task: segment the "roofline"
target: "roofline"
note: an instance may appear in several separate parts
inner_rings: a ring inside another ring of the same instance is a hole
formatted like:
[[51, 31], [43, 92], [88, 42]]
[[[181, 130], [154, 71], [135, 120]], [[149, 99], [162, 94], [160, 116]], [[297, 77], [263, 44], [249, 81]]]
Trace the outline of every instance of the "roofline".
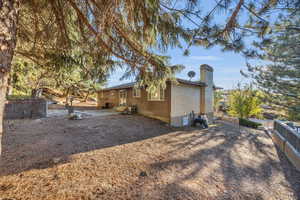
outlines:
[[206, 87], [208, 85], [204, 82], [200, 81], [195, 82], [197, 81], [191, 81], [183, 79], [177, 78], [176, 80], [180, 83], [190, 85], [198, 86], [202, 87]]
[[113, 90], [123, 89], [132, 88], [136, 82], [129, 82], [131, 83], [127, 83], [114, 86], [102, 89], [98, 90], [100, 91], [104, 91]]
[[[114, 86], [98, 90], [99, 91], [104, 91], [115, 90], [124, 89], [133, 88], [136, 83], [137, 82], [129, 82], [131, 83], [127, 83]], [[182, 84], [192, 85], [195, 86], [205, 87], [208, 85], [205, 82], [199, 81], [196, 82], [194, 81], [185, 80], [185, 79], [176, 78], [177, 81]]]
[[215, 86], [214, 84], [213, 89], [216, 90], [223, 90], [223, 88], [218, 86]]

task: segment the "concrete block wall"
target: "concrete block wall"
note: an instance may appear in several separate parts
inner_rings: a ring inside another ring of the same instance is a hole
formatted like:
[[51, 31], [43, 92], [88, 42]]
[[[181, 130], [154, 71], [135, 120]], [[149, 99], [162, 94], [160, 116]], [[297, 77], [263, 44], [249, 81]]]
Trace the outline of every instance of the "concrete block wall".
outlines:
[[282, 152], [284, 152], [287, 157], [294, 166], [300, 171], [300, 134], [296, 133], [297, 132], [287, 125], [281, 122], [282, 121], [275, 120], [274, 125], [274, 133], [272, 134], [272, 138], [273, 142], [277, 145]]
[[47, 115], [47, 104], [46, 100], [42, 99], [22, 99], [18, 100], [11, 100], [7, 101], [5, 105], [4, 118], [7, 119], [15, 119], [34, 118], [39, 118], [46, 117]]

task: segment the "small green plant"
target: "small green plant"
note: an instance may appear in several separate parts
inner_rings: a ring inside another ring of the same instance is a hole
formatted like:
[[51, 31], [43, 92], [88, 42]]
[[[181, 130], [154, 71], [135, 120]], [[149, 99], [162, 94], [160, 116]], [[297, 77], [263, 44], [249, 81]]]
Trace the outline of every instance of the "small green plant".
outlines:
[[262, 125], [262, 124], [248, 120], [248, 119], [239, 118], [239, 125], [248, 127], [257, 129], [258, 127]]

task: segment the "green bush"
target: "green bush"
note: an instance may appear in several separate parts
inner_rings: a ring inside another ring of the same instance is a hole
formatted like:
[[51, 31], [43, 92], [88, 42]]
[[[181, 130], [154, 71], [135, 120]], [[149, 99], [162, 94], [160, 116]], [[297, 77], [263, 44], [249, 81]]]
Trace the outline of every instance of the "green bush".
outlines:
[[290, 106], [288, 109], [288, 114], [287, 112], [288, 116], [288, 120], [295, 121], [300, 121], [300, 105], [296, 106]]
[[262, 125], [262, 124], [248, 120], [249, 119], [239, 118], [239, 125], [248, 127], [257, 129], [258, 127]]
[[262, 104], [261, 97], [261, 92], [257, 90], [254, 90], [252, 85], [245, 85], [243, 88], [239, 83], [236, 89], [230, 92], [229, 99], [229, 111], [228, 113], [232, 116], [242, 118], [247, 118], [255, 116], [256, 118], [260, 118], [261, 116], [262, 111], [261, 104]]

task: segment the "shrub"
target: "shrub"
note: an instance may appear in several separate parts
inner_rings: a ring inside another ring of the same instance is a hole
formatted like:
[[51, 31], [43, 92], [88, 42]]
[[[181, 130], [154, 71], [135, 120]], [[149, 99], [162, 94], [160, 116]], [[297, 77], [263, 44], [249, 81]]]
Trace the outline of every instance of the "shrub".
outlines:
[[300, 121], [300, 105], [298, 106], [290, 106], [288, 109], [288, 114], [287, 112], [288, 116], [288, 119], [292, 121]]
[[238, 84], [238, 87], [230, 93], [229, 100], [229, 114], [236, 117], [243, 118], [255, 117], [259, 118], [261, 115], [262, 110], [261, 107], [262, 101], [261, 103], [260, 97], [260, 93], [252, 88], [252, 85], [246, 85], [242, 88], [240, 84]]
[[239, 118], [239, 125], [248, 127], [257, 129], [258, 127], [262, 125], [262, 124], [248, 120], [249, 119]]
[[5, 98], [8, 100], [23, 100], [32, 99], [32, 97], [27, 95], [9, 95]]

